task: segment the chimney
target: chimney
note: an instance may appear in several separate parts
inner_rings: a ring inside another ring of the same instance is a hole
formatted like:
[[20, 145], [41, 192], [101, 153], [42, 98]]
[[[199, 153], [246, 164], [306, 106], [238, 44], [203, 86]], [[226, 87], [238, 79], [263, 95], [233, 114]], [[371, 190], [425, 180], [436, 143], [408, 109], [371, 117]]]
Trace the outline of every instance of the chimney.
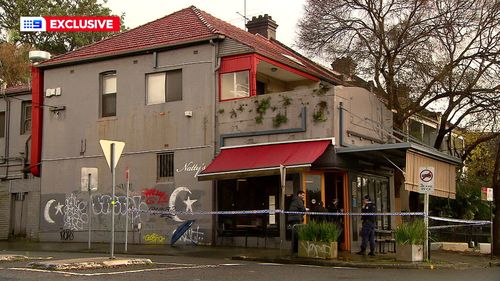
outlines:
[[246, 26], [249, 32], [253, 34], [259, 34], [263, 36], [268, 39], [272, 39], [270, 38], [276, 39], [276, 30], [278, 26], [278, 24], [273, 20], [271, 16], [267, 16], [269, 15], [268, 14], [262, 15], [260, 15], [257, 17], [254, 16], [249, 22], [247, 22]]
[[341, 74], [342, 74], [343, 78], [344, 81], [349, 80], [355, 75], [357, 65], [351, 57], [341, 57], [343, 58], [336, 59], [331, 65], [333, 70]]

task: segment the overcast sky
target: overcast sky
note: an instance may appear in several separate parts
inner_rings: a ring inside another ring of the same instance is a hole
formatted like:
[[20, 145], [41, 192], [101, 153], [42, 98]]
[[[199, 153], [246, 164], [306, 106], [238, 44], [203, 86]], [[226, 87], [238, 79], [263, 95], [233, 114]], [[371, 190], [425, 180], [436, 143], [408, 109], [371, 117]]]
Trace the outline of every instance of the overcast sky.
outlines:
[[[244, 28], [244, 18], [237, 13], [244, 14], [244, 0], [108, 0], [107, 7], [111, 8], [114, 14], [118, 14], [125, 13], [125, 25], [130, 28], [133, 28], [162, 17], [192, 5], [240, 28]], [[277, 33], [277, 39], [288, 46], [292, 47], [296, 39], [296, 33], [297, 23], [303, 12], [303, 6], [306, 0], [246, 0], [246, 13], [248, 18], [268, 13], [278, 24]]]

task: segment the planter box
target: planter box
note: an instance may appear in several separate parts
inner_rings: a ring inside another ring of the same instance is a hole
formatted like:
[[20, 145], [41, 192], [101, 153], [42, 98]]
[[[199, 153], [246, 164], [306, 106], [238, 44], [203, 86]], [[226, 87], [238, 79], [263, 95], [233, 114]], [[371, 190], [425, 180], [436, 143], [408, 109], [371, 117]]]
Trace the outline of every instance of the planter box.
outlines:
[[298, 255], [300, 257], [314, 258], [325, 259], [333, 259], [337, 258], [338, 254], [337, 246], [338, 248], [338, 242], [333, 242], [329, 243], [323, 242], [307, 241], [299, 240]]
[[423, 261], [423, 245], [404, 245], [398, 244], [396, 248], [396, 259], [402, 261], [409, 261], [413, 262], [418, 261]]
[[480, 252], [482, 254], [490, 254], [491, 252], [491, 244], [489, 243], [478, 243]]

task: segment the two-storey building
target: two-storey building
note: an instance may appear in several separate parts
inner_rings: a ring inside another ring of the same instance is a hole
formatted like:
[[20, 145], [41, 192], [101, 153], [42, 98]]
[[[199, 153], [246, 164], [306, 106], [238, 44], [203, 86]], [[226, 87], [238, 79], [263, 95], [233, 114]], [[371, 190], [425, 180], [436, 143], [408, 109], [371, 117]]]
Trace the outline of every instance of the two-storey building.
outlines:
[[[195, 219], [195, 223], [182, 240], [208, 244], [222, 243], [236, 245], [279, 247], [286, 239], [284, 219], [275, 214], [255, 214], [250, 211], [280, 209], [298, 189], [306, 191], [306, 205], [310, 208], [319, 204], [326, 205], [337, 197], [346, 211], [360, 211], [361, 196], [368, 194], [374, 198], [379, 212], [391, 212], [406, 209], [409, 190], [416, 190], [415, 168], [419, 165], [439, 165], [436, 196], [454, 196], [454, 159], [419, 145], [396, 142], [392, 135], [392, 114], [369, 89], [351, 84], [336, 73], [313, 62], [275, 39], [277, 24], [267, 15], [255, 18], [247, 24], [248, 32], [231, 25], [195, 7], [190, 7], [144, 25], [39, 64], [33, 72], [33, 102], [51, 107], [33, 107], [33, 126], [31, 172], [41, 178], [40, 240], [61, 240], [60, 230], [70, 229], [77, 241], [86, 241], [89, 227], [94, 241], [109, 241], [111, 210], [115, 208], [116, 241], [123, 242], [127, 214], [130, 224], [128, 237], [132, 243], [167, 243], [176, 227], [185, 220]], [[124, 141], [125, 147], [117, 166], [117, 198], [111, 198], [111, 176], [99, 144], [102, 139]], [[350, 250], [356, 248], [360, 221], [355, 217], [345, 217], [342, 248]], [[98, 189], [90, 194], [81, 186], [82, 168], [98, 168]], [[396, 222], [391, 216], [381, 216], [378, 222], [379, 227], [390, 229]], [[132, 187], [128, 198], [124, 189], [126, 168]], [[214, 214], [213, 211], [249, 211], [244, 214]], [[405, 172], [405, 180], [395, 180], [394, 173]], [[286, 176], [280, 180], [280, 167], [286, 167]]]

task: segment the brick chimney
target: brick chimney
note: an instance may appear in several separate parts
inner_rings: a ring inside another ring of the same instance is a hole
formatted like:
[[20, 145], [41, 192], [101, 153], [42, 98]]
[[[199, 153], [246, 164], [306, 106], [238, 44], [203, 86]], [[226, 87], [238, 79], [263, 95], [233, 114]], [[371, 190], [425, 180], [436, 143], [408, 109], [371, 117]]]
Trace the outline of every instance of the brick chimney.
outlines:
[[343, 58], [336, 59], [331, 65], [333, 70], [341, 74], [342, 74], [343, 78], [344, 81], [351, 80], [351, 79], [355, 74], [357, 65], [351, 57], [341, 57]]
[[249, 32], [253, 34], [259, 34], [265, 37], [265, 38], [272, 39], [270, 38], [276, 39], [276, 30], [278, 26], [278, 24], [273, 20], [271, 16], [267, 16], [269, 15], [268, 14], [262, 15], [260, 15], [257, 17], [254, 16], [249, 22], [247, 22], [246, 26]]

